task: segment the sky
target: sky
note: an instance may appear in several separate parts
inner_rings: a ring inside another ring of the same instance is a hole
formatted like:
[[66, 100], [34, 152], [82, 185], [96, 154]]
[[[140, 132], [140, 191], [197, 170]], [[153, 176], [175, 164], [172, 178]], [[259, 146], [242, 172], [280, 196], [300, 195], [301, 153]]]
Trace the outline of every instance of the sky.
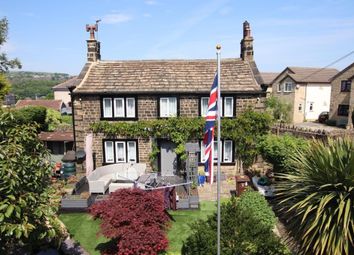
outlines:
[[[99, 24], [98, 39], [101, 43], [101, 60], [155, 59], [209, 59], [216, 58], [215, 45], [219, 43], [222, 47], [221, 54], [222, 58], [237, 58], [240, 54], [240, 41], [242, 37], [242, 23], [246, 20], [250, 23], [254, 44], [254, 57], [260, 72], [280, 72], [288, 66], [331, 67], [341, 70], [354, 62], [354, 0], [267, 0], [124, 0], [0, 0], [0, 17], [7, 17], [9, 24], [9, 35], [8, 42], [0, 48], [0, 52], [6, 52], [10, 58], [18, 57], [21, 61], [24, 71], [60, 72], [75, 75], [79, 73], [86, 61], [87, 41], [89, 34], [85, 29], [86, 24], [94, 24], [96, 20], [101, 19]], [[349, 54], [344, 60], [336, 61]]]

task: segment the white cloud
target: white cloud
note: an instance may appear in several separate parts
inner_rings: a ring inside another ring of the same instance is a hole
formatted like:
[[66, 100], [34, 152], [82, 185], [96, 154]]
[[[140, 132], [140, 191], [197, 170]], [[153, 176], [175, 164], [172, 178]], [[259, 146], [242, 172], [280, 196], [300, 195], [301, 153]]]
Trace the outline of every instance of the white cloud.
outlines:
[[150, 5], [155, 5], [158, 3], [154, 0], [145, 0], [145, 2], [144, 0], [145, 4]]
[[109, 24], [116, 24], [120, 23], [127, 22], [133, 19], [134, 18], [130, 15], [121, 13], [115, 13], [111, 14], [106, 14], [102, 19], [102, 23]]

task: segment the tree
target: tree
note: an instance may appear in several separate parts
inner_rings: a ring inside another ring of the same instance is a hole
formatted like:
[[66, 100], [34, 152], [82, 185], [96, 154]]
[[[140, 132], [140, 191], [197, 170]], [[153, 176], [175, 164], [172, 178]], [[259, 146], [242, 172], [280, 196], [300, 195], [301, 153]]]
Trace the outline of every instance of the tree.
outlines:
[[47, 131], [50, 120], [47, 121], [47, 110], [45, 107], [41, 106], [28, 106], [23, 108], [12, 111], [13, 117], [14, 115], [14, 120], [17, 124], [21, 125], [22, 124], [32, 124], [36, 123], [37, 125], [38, 131]]
[[277, 198], [280, 215], [285, 219], [285, 223], [290, 233], [298, 243], [300, 248], [299, 254], [314, 254], [318, 255], [331, 254], [341, 254], [345, 255], [354, 254], [354, 158], [354, 141], [347, 139], [340, 139], [338, 140], [329, 140], [328, 144], [320, 141], [314, 141], [311, 146], [304, 150], [298, 150], [292, 157], [294, 170], [292, 174], [283, 174], [279, 176], [282, 181], [276, 185], [277, 194]]
[[160, 191], [146, 191], [139, 189], [120, 189], [110, 195], [109, 199], [95, 204], [90, 208], [90, 212], [94, 217], [102, 219], [101, 228], [101, 233], [108, 238], [112, 239], [115, 245], [112, 250], [105, 250], [103, 254], [117, 254], [121, 255], [126, 254], [157, 254], [164, 251], [167, 247], [168, 243], [164, 230], [169, 219], [167, 212], [165, 211], [163, 193]]
[[51, 200], [53, 192], [49, 186], [50, 180], [51, 166], [49, 160], [49, 153], [37, 137], [36, 126], [28, 124], [18, 125], [11, 114], [7, 112], [0, 112], [0, 219], [0, 253], [13, 254], [11, 253], [23, 254], [16, 249], [21, 249], [30, 252], [34, 252], [43, 245], [54, 244], [58, 244], [62, 236], [63, 232], [60, 222], [55, 215], [59, 205]]
[[[240, 198], [234, 198], [227, 203], [222, 205], [221, 210], [221, 254], [230, 255], [239, 255], [243, 254], [254, 255], [265, 255], [270, 254], [274, 255], [289, 254], [287, 248], [281, 243], [279, 238], [272, 232], [275, 225], [276, 219], [272, 210], [268, 205], [266, 200], [257, 192], [249, 190], [242, 194]], [[205, 255], [212, 255], [217, 253], [216, 249], [217, 239], [216, 235], [217, 223], [217, 216], [216, 213], [205, 220], [201, 220], [191, 226], [191, 234], [184, 243], [182, 249], [182, 254], [187, 255], [192, 255], [196, 254]]]
[[[16, 58], [10, 61], [5, 53], [0, 53], [0, 100], [7, 94], [10, 88], [10, 84], [6, 78], [4, 74], [6, 72], [11, 68], [20, 68], [22, 67], [20, 61]], [[1, 20], [0, 18], [0, 46], [1, 46], [7, 41], [8, 29], [8, 21], [6, 18], [2, 18]]]
[[272, 96], [266, 99], [265, 103], [268, 113], [269, 111], [273, 116], [274, 119], [280, 122], [283, 122], [288, 123], [290, 120], [290, 114], [292, 106], [288, 103], [282, 101], [276, 97]]

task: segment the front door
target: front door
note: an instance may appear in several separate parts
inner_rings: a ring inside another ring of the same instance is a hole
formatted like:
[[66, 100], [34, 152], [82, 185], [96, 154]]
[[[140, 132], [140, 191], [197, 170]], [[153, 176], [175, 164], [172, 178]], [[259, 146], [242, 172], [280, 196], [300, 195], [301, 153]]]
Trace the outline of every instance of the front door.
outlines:
[[171, 176], [176, 175], [177, 171], [177, 156], [175, 152], [176, 145], [173, 142], [165, 140], [161, 140], [159, 143], [160, 147], [160, 168], [161, 176]]

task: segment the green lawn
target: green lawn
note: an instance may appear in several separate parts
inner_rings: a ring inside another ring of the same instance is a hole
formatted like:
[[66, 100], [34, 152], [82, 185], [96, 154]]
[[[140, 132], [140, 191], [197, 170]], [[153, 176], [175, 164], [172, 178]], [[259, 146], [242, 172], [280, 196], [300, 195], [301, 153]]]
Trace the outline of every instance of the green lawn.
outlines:
[[[81, 246], [92, 255], [99, 254], [97, 246], [108, 241], [107, 239], [101, 236], [97, 236], [96, 234], [99, 230], [99, 220], [93, 221], [89, 215], [85, 213], [66, 213], [59, 216], [68, 229], [74, 240], [80, 243]], [[188, 210], [170, 211], [173, 221], [171, 222], [171, 226], [168, 232], [169, 245], [168, 254], [180, 254], [182, 243], [189, 235], [189, 224], [198, 219], [204, 219], [216, 210], [216, 206], [215, 202], [207, 201], [202, 201], [200, 210]]]

